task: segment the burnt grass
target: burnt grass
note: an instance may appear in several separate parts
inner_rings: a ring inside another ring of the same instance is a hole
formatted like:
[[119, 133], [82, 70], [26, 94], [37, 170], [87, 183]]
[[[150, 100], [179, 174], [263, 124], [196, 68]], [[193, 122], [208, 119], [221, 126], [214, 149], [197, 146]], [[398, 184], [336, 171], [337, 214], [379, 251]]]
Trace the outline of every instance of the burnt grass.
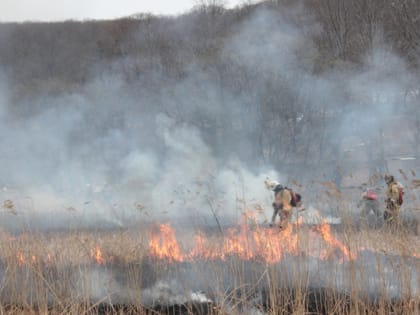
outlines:
[[[378, 292], [352, 292], [348, 289], [324, 285], [328, 282], [317, 281], [314, 275], [306, 274], [309, 265], [316, 263], [318, 267], [317, 272], [328, 277], [328, 269], [337, 267], [333, 261], [318, 261], [307, 257], [285, 256], [278, 265], [268, 265], [258, 260], [243, 260], [236, 257], [229, 257], [223, 260], [202, 260], [194, 262], [172, 262], [145, 257], [140, 263], [126, 263], [118, 261], [99, 266], [94, 264], [82, 266], [60, 268], [47, 266], [38, 269], [47, 284], [43, 291], [36, 287], [30, 298], [19, 301], [13, 301], [13, 296], [6, 296], [11, 284], [14, 290], [19, 290], [19, 285], [36, 286], [40, 284], [30, 269], [24, 267], [18, 270], [18, 277], [12, 285], [9, 280], [2, 278], [1, 299], [0, 312], [10, 314], [42, 314], [169, 314], [243, 314], [248, 313], [289, 314], [417, 314], [420, 310], [420, 302], [418, 297], [408, 296], [393, 296]], [[110, 277], [105, 282], [115, 282], [114, 287], [128, 288], [132, 282], [138, 285], [136, 293], [144, 296], [139, 300], [121, 296], [125, 293], [112, 294], [104, 293], [107, 298], [73, 294], [78, 290], [82, 290], [78, 276], [92, 271], [99, 272], [99, 277]], [[162, 293], [156, 292], [156, 297], [147, 298], [143, 293], [163, 281], [171, 282], [176, 279], [177, 284], [165, 288], [168, 299], [162, 299]], [[415, 266], [419, 266], [419, 259], [395, 256], [391, 257], [383, 256], [383, 260], [395, 265], [402, 262]], [[177, 300], [171, 296], [184, 295], [183, 291], [202, 292], [209, 299], [204, 301], [186, 298]], [[50, 294], [53, 290], [55, 298], [44, 302], [36, 301], [44, 291]], [[360, 264], [372, 259], [372, 253], [366, 252], [360, 259]], [[60, 286], [63, 275], [67, 277], [64, 287]], [[2, 268], [2, 275], [7, 271]], [[222, 289], [224, 296], [219, 296]]]
[[[284, 288], [275, 292], [265, 290], [261, 292], [263, 299], [262, 303], [254, 307], [259, 313], [276, 314], [347, 314], [351, 315], [356, 313], [363, 314], [417, 314], [420, 310], [419, 302], [409, 299], [397, 299], [370, 301], [366, 299], [359, 299], [355, 301], [347, 294], [335, 291], [330, 288], [307, 288], [304, 292], [291, 288]], [[199, 315], [240, 314], [246, 313], [248, 308], [238, 303], [235, 311], [231, 313], [218, 304], [209, 302], [189, 302], [181, 304], [161, 305], [148, 306], [131, 304], [89, 303], [74, 304], [66, 307], [57, 305], [45, 307], [36, 305], [7, 304], [0, 307], [2, 313], [11, 314], [82, 314], [103, 315], [110, 314], [185, 315], [195, 314]]]

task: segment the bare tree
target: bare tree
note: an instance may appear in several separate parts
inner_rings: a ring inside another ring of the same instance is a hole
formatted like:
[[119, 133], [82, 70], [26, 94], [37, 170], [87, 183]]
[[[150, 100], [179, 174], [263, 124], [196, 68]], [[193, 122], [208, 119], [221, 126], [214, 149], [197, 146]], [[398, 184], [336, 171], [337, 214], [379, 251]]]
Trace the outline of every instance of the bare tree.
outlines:
[[414, 64], [418, 65], [418, 52], [420, 48], [420, 5], [419, 1], [413, 0], [402, 0], [400, 1], [391, 1], [387, 11], [387, 17], [390, 21], [384, 25], [386, 25], [386, 31], [392, 41], [407, 58]]
[[345, 60], [348, 57], [352, 34], [355, 28], [354, 11], [350, 1], [344, 0], [316, 0], [311, 4], [311, 8], [317, 13], [324, 30], [323, 36], [318, 43], [321, 45], [325, 42], [327, 45], [326, 49], [332, 52], [332, 58], [340, 58]]

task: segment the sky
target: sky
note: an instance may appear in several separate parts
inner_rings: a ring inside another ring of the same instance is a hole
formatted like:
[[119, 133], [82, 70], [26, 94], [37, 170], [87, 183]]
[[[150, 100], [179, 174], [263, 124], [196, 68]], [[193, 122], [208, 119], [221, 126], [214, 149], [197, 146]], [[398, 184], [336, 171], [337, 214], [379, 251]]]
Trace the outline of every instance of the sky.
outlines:
[[120, 0], [116, 1], [108, 0], [0, 0], [0, 22], [50, 21], [76, 20], [99, 19], [113, 19], [125, 16], [142, 13], [150, 13], [158, 15], [176, 15], [184, 13], [188, 11], [198, 4], [205, 2], [210, 3], [214, 2], [218, 3], [222, 3], [227, 7], [234, 7], [246, 3], [253, 2], [248, 0], [156, 0], [152, 1], [148, 0]]

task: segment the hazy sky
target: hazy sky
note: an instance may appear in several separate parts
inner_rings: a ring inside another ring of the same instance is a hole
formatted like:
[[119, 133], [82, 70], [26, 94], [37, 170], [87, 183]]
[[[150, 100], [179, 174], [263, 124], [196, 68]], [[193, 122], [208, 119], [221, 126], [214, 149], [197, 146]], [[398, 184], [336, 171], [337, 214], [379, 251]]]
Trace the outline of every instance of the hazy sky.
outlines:
[[184, 13], [199, 3], [204, 2], [212, 3], [210, 2], [224, 3], [226, 7], [233, 7], [240, 4], [247, 3], [256, 1], [242, 0], [138, 0], [36, 0], [0, 0], [0, 22], [19, 21], [49, 21], [95, 19], [111, 19], [139, 13], [148, 13], [168, 15], [174, 15]]

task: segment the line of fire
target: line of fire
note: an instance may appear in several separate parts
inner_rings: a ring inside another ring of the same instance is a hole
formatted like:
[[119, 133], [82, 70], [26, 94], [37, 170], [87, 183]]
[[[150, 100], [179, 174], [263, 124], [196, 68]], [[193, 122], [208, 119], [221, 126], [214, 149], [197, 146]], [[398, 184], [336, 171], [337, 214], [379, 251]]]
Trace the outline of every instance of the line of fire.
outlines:
[[[275, 264], [280, 262], [285, 255], [292, 256], [306, 256], [324, 260], [333, 260], [339, 263], [350, 262], [358, 258], [358, 252], [364, 247], [352, 248], [350, 244], [342, 241], [335, 234], [331, 225], [324, 221], [317, 225], [305, 226], [302, 222], [301, 218], [294, 223], [290, 223], [284, 230], [280, 230], [258, 225], [255, 221], [255, 212], [249, 211], [243, 214], [241, 222], [237, 226], [231, 227], [216, 235], [208, 235], [200, 230], [183, 242], [179, 241], [177, 237], [177, 231], [168, 223], [157, 224], [149, 229], [149, 237], [146, 258], [161, 260], [167, 263], [186, 262], [192, 262], [202, 260], [227, 260], [230, 256], [245, 260], [254, 260], [268, 264]], [[54, 260], [59, 260], [49, 253], [43, 257], [39, 257], [29, 251], [25, 252], [19, 251], [16, 254], [16, 261], [19, 266], [41, 263], [48, 265], [55, 264]], [[116, 260], [114, 256], [105, 254], [107, 250], [97, 245], [89, 250], [90, 261], [100, 265], [113, 264]], [[411, 257], [420, 259], [420, 252], [412, 252]], [[17, 238], [10, 238], [12, 242]]]

